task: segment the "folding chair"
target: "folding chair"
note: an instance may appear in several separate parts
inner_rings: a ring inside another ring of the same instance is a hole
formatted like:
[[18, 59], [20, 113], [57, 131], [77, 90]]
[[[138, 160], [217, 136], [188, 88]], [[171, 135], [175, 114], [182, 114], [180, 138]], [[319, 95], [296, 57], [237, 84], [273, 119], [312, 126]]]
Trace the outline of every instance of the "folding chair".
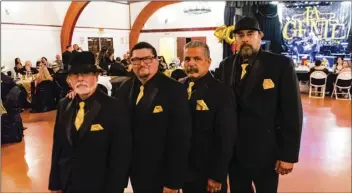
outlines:
[[[325, 96], [325, 92], [327, 79], [327, 75], [322, 71], [313, 71], [315, 72], [311, 73], [310, 78], [309, 95], [310, 98], [324, 98]], [[322, 84], [312, 84], [312, 80], [322, 80], [325, 82]], [[311, 96], [312, 92], [316, 94], [322, 94], [322, 96]], [[312, 91], [313, 86], [314, 87], [316, 88], [316, 91]], [[319, 90], [320, 87], [321, 89], [321, 91], [317, 91]]]
[[[345, 100], [351, 100], [351, 92], [350, 92], [352, 81], [352, 73], [350, 72], [342, 72], [337, 76], [336, 81], [334, 85], [334, 88], [331, 96], [332, 98], [334, 94], [336, 98], [336, 99]], [[339, 98], [338, 95], [341, 94], [346, 94], [348, 95], [348, 99], [343, 98]], [[343, 93], [342, 90], [345, 89], [347, 90], [347, 93]], [[341, 92], [339, 91], [337, 90], [341, 90]]]

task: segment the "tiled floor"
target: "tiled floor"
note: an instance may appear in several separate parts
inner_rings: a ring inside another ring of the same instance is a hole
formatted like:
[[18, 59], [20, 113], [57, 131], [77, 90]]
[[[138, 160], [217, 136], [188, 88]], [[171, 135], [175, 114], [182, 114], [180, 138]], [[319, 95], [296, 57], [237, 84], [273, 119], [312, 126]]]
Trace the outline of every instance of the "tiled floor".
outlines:
[[[347, 101], [338, 101], [330, 98], [322, 99], [310, 99], [303, 95], [302, 97], [304, 112], [304, 125], [302, 139], [300, 158], [300, 162], [296, 164], [293, 173], [286, 176], [280, 177], [279, 192], [351, 192], [351, 102]], [[53, 127], [55, 116], [55, 111], [47, 113], [35, 114], [23, 113], [22, 117], [26, 127], [24, 141], [20, 143], [2, 146], [2, 151], [1, 186], [2, 192], [49, 192], [47, 189], [51, 155]], [[132, 192], [130, 186], [125, 192]]]

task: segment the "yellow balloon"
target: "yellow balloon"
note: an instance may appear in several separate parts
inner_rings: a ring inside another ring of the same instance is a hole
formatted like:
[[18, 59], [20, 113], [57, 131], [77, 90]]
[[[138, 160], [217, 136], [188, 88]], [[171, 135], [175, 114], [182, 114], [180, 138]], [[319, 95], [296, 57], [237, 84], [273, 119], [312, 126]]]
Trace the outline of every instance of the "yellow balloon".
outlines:
[[226, 30], [226, 31], [225, 35], [224, 40], [231, 45], [235, 42], [235, 37], [231, 38], [230, 36], [233, 31], [235, 30], [235, 26], [233, 25], [231, 26], [229, 26]]
[[220, 44], [221, 43], [223, 42], [227, 27], [226, 25], [223, 25], [215, 29], [214, 35], [218, 38]]

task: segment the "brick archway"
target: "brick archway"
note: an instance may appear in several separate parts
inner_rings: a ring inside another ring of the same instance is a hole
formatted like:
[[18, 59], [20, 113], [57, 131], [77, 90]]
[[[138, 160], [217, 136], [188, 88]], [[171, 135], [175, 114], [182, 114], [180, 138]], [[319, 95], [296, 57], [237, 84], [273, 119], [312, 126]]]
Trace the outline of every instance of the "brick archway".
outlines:
[[[71, 3], [67, 11], [62, 28], [61, 33], [61, 46], [62, 52], [66, 50], [66, 46], [71, 44], [73, 33], [76, 23], [80, 15], [86, 6], [88, 5], [89, 1], [81, 2], [77, 1]], [[144, 25], [149, 18], [159, 9], [163, 7], [172, 4], [180, 2], [178, 1], [169, 1], [161, 2], [157, 1], [153, 1], [148, 3], [139, 14], [136, 19], [131, 29], [129, 37], [129, 46], [130, 48], [137, 43], [139, 38], [140, 32], [143, 28]]]

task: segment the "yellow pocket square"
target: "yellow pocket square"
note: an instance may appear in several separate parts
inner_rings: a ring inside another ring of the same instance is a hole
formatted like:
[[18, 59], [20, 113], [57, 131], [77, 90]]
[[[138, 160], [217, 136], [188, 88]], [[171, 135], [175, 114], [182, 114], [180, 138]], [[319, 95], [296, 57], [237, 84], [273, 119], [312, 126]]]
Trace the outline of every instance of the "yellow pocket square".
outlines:
[[162, 106], [158, 105], [154, 107], [153, 113], [158, 113], [163, 112], [163, 110]]
[[89, 131], [97, 131], [104, 130], [104, 128], [99, 124], [95, 124], [91, 126], [91, 130]]
[[209, 110], [209, 109], [205, 102], [203, 101], [205, 100], [197, 100], [196, 110], [201, 111], [205, 111]]
[[265, 90], [268, 89], [274, 88], [275, 86], [274, 82], [270, 79], [264, 79], [263, 83], [263, 87]]

